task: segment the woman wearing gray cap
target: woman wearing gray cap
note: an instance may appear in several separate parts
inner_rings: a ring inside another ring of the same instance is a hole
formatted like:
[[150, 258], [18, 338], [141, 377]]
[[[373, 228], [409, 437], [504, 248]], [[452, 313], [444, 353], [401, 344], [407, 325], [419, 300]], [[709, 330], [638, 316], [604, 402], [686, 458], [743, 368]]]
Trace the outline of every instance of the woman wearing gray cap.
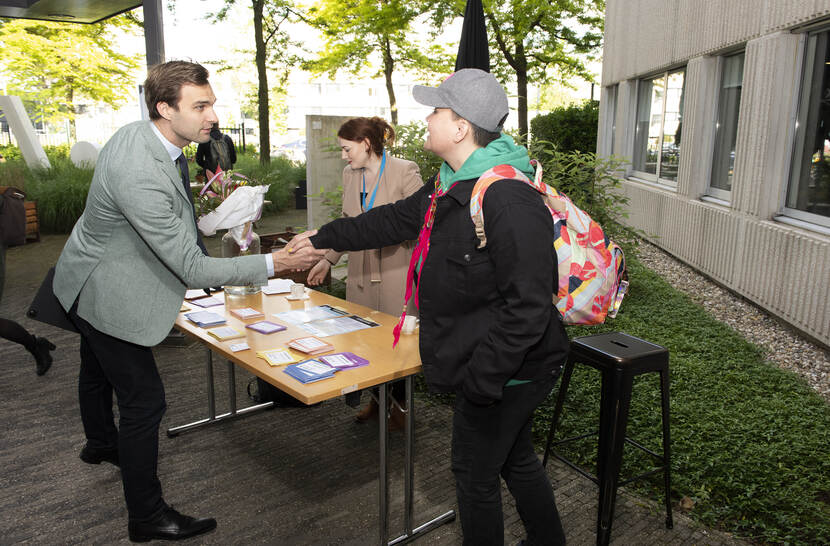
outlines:
[[382, 247], [417, 238], [408, 278], [417, 282], [416, 299], [420, 314], [420, 353], [425, 380], [432, 391], [456, 393], [452, 432], [452, 463], [465, 545], [503, 544], [504, 532], [500, 477], [506, 481], [528, 534], [525, 544], [564, 544], [565, 538], [549, 480], [531, 444], [532, 413], [551, 391], [568, 353], [568, 337], [551, 297], [558, 285], [552, 219], [535, 190], [518, 180], [506, 179], [490, 186], [483, 204], [487, 246], [480, 250], [468, 207], [476, 179], [490, 169], [534, 175], [526, 150], [500, 131], [509, 111], [505, 92], [493, 75], [473, 68], [456, 71], [437, 88], [417, 86], [413, 93], [416, 100], [435, 109], [427, 118], [429, 134], [423, 146], [445, 160], [436, 178], [410, 197], [352, 218], [339, 219], [296, 238], [288, 247], [291, 252], [310, 246], [340, 251]]

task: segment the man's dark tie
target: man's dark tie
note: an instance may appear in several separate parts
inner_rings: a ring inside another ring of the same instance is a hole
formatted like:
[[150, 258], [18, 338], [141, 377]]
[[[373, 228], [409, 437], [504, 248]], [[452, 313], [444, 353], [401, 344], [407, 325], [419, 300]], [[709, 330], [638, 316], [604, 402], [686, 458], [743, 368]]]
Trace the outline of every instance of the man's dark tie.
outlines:
[[197, 244], [206, 256], [209, 254], [203, 242], [201, 233], [196, 222], [195, 210], [192, 193], [190, 185], [189, 173], [187, 161], [183, 153], [176, 160], [179, 169], [184, 190], [190, 201], [193, 214], [194, 225], [196, 223], [197, 240]]

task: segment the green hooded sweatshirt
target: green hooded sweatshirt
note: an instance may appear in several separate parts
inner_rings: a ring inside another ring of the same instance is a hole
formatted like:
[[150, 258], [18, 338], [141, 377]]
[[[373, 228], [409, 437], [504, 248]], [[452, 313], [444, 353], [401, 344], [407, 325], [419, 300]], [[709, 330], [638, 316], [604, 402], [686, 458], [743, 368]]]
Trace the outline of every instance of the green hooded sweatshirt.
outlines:
[[460, 180], [478, 179], [484, 172], [496, 166], [506, 164], [512, 166], [532, 179], [534, 175], [534, 170], [530, 162], [527, 149], [523, 146], [516, 145], [513, 138], [503, 132], [500, 137], [490, 143], [486, 147], [475, 150], [467, 159], [458, 171], [453, 171], [445, 161], [440, 168], [440, 181], [443, 191], [447, 191], [453, 182]]

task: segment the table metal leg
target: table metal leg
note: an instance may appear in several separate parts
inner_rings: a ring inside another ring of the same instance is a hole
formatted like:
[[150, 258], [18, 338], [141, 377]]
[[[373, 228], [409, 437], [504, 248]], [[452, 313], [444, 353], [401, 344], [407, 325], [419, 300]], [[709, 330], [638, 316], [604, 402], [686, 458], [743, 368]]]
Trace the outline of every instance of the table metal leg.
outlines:
[[211, 421], [216, 416], [215, 403], [214, 373], [212, 352], [208, 349], [207, 351], [206, 368], [207, 387], [208, 399], [208, 417]]
[[208, 417], [194, 422], [167, 429], [167, 436], [172, 438], [183, 432], [189, 431], [207, 425], [238, 417], [273, 407], [273, 402], [268, 402], [248, 407], [238, 410], [237, 405], [235, 385], [235, 365], [228, 360], [229, 386], [229, 403], [230, 411], [217, 416], [216, 411], [214, 376], [212, 352], [208, 349], [206, 363], [207, 394], [208, 400]]
[[405, 378], [406, 413], [404, 435], [405, 433], [405, 450], [404, 473], [405, 535], [412, 535], [413, 527], [413, 500], [414, 494], [413, 490], [414, 472], [414, 402], [412, 379], [411, 375]]
[[229, 405], [231, 414], [237, 414], [236, 384], [235, 379], [235, 367], [234, 363], [228, 360], [227, 363], [229, 383], [228, 385], [229, 391]]
[[388, 416], [387, 393], [387, 384], [383, 384], [379, 386], [379, 449], [380, 453], [379, 470], [379, 545], [385, 545], [388, 541], [388, 470], [387, 466], [388, 458]]
[[[405, 441], [404, 484], [404, 508], [405, 534], [404, 534], [387, 543], [391, 545], [404, 544], [412, 541], [427, 533], [440, 525], [454, 521], [456, 515], [453, 509], [413, 529], [414, 495], [414, 399], [413, 376], [409, 375], [405, 379], [406, 396]], [[387, 544], [382, 540], [381, 544]]]

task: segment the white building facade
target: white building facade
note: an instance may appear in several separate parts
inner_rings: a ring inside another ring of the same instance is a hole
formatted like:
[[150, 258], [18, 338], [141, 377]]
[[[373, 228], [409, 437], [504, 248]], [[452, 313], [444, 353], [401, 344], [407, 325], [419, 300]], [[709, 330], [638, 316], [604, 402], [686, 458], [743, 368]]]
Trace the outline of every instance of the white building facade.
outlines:
[[623, 156], [630, 161], [623, 180], [624, 191], [630, 199], [627, 223], [644, 231], [653, 243], [825, 345], [830, 345], [830, 0], [607, 0], [598, 154]]

